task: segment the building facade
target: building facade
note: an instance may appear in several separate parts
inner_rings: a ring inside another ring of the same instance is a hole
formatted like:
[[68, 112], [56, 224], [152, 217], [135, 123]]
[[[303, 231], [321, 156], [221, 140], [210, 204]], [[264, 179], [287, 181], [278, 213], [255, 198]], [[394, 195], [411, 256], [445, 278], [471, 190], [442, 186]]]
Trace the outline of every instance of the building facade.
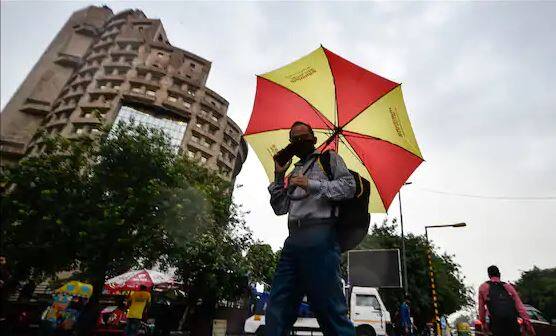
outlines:
[[187, 51], [171, 46], [160, 20], [147, 18], [141, 10], [126, 10], [115, 15], [110, 8], [91, 6], [74, 13], [53, 40], [4, 109], [0, 115], [0, 165], [10, 165], [27, 155], [39, 154], [44, 148], [44, 134], [51, 135], [59, 134], [65, 137], [93, 136], [101, 131], [101, 126], [112, 124], [116, 121], [133, 119], [143, 124], [162, 129], [167, 133], [179, 152], [218, 172], [225, 179], [234, 180], [247, 156], [247, 145], [243, 139], [241, 130], [234, 121], [227, 116], [228, 101], [205, 86], [211, 66], [210, 62]]

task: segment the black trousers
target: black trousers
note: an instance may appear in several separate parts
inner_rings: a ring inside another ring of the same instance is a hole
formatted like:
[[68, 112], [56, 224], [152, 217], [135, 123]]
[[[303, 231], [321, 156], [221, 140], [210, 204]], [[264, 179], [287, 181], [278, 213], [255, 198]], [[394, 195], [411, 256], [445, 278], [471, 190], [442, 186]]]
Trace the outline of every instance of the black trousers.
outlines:
[[490, 329], [494, 336], [521, 336], [518, 323], [516, 319], [506, 320], [493, 320]]

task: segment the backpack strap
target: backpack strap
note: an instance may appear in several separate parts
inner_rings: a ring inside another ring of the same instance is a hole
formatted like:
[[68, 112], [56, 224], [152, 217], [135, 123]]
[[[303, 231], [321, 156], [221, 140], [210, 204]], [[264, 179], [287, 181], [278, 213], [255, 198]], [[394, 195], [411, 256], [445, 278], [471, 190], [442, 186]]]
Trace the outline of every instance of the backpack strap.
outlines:
[[333, 180], [334, 176], [331, 167], [331, 159], [330, 150], [325, 150], [327, 151], [322, 152], [319, 157], [319, 164], [328, 178], [329, 180]]

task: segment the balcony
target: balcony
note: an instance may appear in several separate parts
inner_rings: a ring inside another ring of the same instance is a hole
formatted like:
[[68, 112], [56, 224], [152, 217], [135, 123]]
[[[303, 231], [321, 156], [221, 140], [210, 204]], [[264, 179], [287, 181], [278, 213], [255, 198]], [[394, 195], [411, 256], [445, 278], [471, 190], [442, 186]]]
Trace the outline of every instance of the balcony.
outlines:
[[140, 92], [129, 91], [123, 94], [124, 98], [125, 98], [132, 101], [137, 101], [139, 102], [153, 104], [156, 100], [156, 96], [148, 95], [144, 94], [146, 93]]
[[136, 50], [128, 50], [124, 48], [117, 48], [110, 51], [110, 55], [115, 56], [130, 56], [137, 57], [138, 55], [138, 51]]
[[202, 144], [201, 143], [196, 141], [191, 140], [186, 143], [190, 146], [193, 147], [198, 150], [202, 152], [200, 153], [204, 153], [206, 154], [202, 156], [212, 156], [212, 151], [210, 147], [206, 147]]
[[233, 154], [236, 153], [237, 149], [237, 147], [235, 148], [230, 144], [227, 142], [225, 138], [224, 137], [224, 141], [222, 141], [221, 145], [224, 149]]
[[66, 100], [80, 97], [81, 96], [84, 94], [84, 90], [80, 87], [78, 87], [75, 91], [71, 91], [67, 93], [67, 94], [63, 96], [63, 100]]
[[101, 40], [92, 47], [93, 52], [94, 51], [97, 51], [102, 49], [110, 47], [113, 43], [113, 42], [114, 41], [110, 40], [105, 41]]
[[98, 35], [99, 34], [99, 30], [94, 26], [86, 23], [82, 23], [75, 27], [75, 32], [86, 36], [94, 37]]
[[58, 126], [67, 124], [68, 120], [67, 118], [62, 118], [60, 119], [56, 119], [47, 123], [46, 128], [49, 128]]
[[92, 75], [99, 69], [99, 65], [93, 64], [89, 64], [91, 65], [86, 65], [79, 70], [78, 74], [83, 75], [87, 73], [89, 73]]
[[82, 60], [80, 57], [63, 53], [59, 53], [54, 62], [62, 66], [67, 67], [73, 67], [73, 68], [77, 67], [81, 64]]
[[206, 122], [207, 122], [213, 126], [218, 129], [220, 128], [220, 125], [218, 120], [214, 120], [210, 115], [207, 114], [202, 111], [198, 113], [197, 112], [197, 117], [201, 119]]
[[99, 59], [99, 60], [102, 59], [108, 55], [107, 51], [103, 49], [99, 51], [93, 52], [87, 57], [87, 61], [93, 61]]
[[111, 107], [111, 102], [93, 101], [92, 102], [88, 102], [80, 104], [81, 109], [84, 110], [89, 111], [93, 111], [97, 110], [101, 113], [108, 111]]
[[118, 37], [117, 36], [116, 41], [118, 44], [129, 44], [138, 46], [142, 44], [143, 43], [143, 39], [138, 37]]
[[74, 118], [72, 121], [73, 124], [88, 125], [102, 125], [102, 120], [99, 118], [95, 116], [90, 116], [92, 117], [82, 117]]
[[0, 151], [2, 154], [2, 156], [8, 156], [17, 157], [25, 155], [25, 143], [18, 139], [6, 137], [2, 137], [0, 140]]
[[98, 96], [102, 95], [112, 97], [118, 94], [119, 92], [118, 90], [113, 88], [107, 87], [103, 88], [95, 88], [88, 91], [88, 93], [92, 96]]
[[163, 69], [158, 67], [145, 65], [146, 64], [139, 64], [135, 66], [138, 70], [142, 70], [145, 72], [149, 72], [157, 74], [162, 77], [166, 75], [166, 71]]
[[230, 160], [220, 155], [218, 157], [218, 162], [223, 164], [228, 168], [231, 170], [229, 171], [233, 170], [233, 162]]
[[173, 101], [166, 99], [162, 102], [162, 105], [182, 116], [184, 116], [188, 119], [190, 119], [191, 115], [190, 108], [187, 108], [183, 103], [183, 101], [179, 100]]
[[90, 77], [79, 76], [71, 83], [71, 87], [73, 87], [80, 86], [85, 84], [88, 85], [92, 80], [92, 76]]
[[121, 84], [126, 79], [126, 75], [124, 74], [114, 74], [110, 73], [106, 74], [107, 73], [100, 75], [97, 77], [97, 81], [106, 81], [117, 82]]
[[133, 78], [129, 78], [129, 82], [141, 85], [145, 85], [144, 86], [153, 90], [157, 90], [160, 89], [160, 85], [158, 81], [151, 80], [145, 79], [147, 78], [135, 77], [131, 77]]
[[115, 27], [120, 26], [126, 23], [126, 18], [120, 18], [122, 19], [117, 19], [113, 21], [112, 21], [105, 27], [108, 29]]
[[195, 78], [184, 76], [179, 74], [175, 74], [172, 76], [175, 82], [183, 82], [195, 85], [195, 86], [199, 86], [200, 84], [198, 79], [193, 79]]
[[54, 111], [56, 114], [64, 112], [72, 111], [78, 106], [74, 103], [70, 103], [72, 104], [62, 104]]
[[217, 134], [212, 132], [204, 127], [195, 127], [194, 130], [199, 133], [211, 139], [216, 142], [220, 141], [219, 140]]
[[21, 111], [30, 114], [46, 116], [50, 111], [50, 104], [36, 101], [32, 101], [28, 100], [22, 105]]
[[101, 39], [104, 40], [104, 39], [113, 37], [119, 34], [119, 31], [117, 30], [110, 30], [105, 32], [101, 35]]

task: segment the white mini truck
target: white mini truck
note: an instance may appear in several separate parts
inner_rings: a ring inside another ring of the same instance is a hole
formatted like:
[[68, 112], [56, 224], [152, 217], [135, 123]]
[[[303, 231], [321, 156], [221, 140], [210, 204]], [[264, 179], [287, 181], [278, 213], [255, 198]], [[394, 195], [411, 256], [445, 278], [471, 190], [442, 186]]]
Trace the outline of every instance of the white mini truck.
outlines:
[[[391, 317], [380, 297], [378, 289], [370, 287], [355, 287], [348, 291], [349, 313], [349, 317], [356, 329], [356, 336], [383, 336], [387, 335], [387, 330], [391, 324]], [[298, 318], [294, 325], [293, 334], [298, 335], [322, 335], [316, 318], [303, 316]], [[261, 315], [255, 314], [246, 320], [244, 330], [247, 335], [263, 336], [265, 325], [265, 315]]]

